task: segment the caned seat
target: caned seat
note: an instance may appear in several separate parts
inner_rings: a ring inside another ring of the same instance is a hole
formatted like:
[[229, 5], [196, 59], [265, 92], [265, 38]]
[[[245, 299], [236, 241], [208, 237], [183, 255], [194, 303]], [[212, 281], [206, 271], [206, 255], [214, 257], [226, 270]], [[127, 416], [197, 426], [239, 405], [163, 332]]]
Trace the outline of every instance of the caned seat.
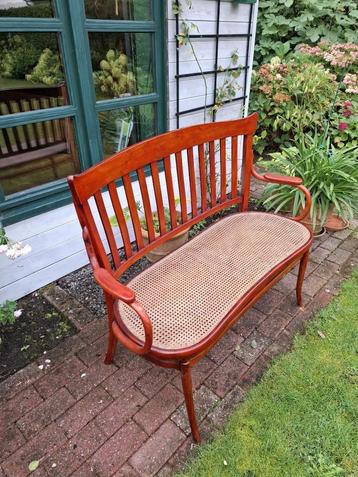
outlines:
[[[231, 215], [214, 224], [202, 233], [134, 278], [127, 286], [135, 291], [137, 300], [147, 312], [153, 327], [153, 346], [166, 350], [175, 350], [193, 346], [209, 335], [235, 305], [251, 288], [259, 283], [274, 268], [310, 241], [310, 233], [304, 225], [286, 218], [267, 213], [255, 212], [249, 212]], [[142, 324], [137, 315], [122, 302], [118, 302], [119, 313], [123, 326], [139, 339], [144, 341], [144, 334]]]

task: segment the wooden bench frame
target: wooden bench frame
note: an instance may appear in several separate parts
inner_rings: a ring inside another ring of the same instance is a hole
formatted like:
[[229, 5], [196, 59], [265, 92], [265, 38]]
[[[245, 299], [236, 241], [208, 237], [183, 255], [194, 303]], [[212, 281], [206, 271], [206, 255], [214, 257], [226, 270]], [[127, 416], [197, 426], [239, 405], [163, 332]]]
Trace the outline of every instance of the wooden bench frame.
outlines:
[[[299, 262], [299, 270], [296, 291], [298, 305], [302, 306], [302, 285], [312, 239], [312, 233], [307, 244], [285, 259], [242, 297], [212, 332], [197, 344], [180, 350], [166, 350], [153, 347], [153, 332], [150, 317], [138, 301], [133, 290], [117, 281], [118, 277], [142, 256], [174, 235], [223, 209], [235, 205], [242, 213], [248, 210], [251, 178], [295, 187], [302, 191], [306, 199], [306, 204], [300, 215], [291, 220], [301, 221], [308, 213], [311, 203], [309, 191], [303, 186], [301, 179], [270, 174], [259, 175], [253, 167], [252, 141], [257, 124], [257, 113], [243, 119], [193, 126], [166, 133], [129, 147], [79, 175], [68, 178], [78, 216], [82, 227], [84, 240], [96, 282], [103, 288], [108, 310], [109, 332], [108, 348], [105, 363], [112, 363], [117, 341], [130, 350], [162, 367], [179, 369], [181, 373], [184, 395], [193, 437], [196, 442], [201, 442], [194, 409], [191, 368], [197, 362], [212, 348], [226, 331], [270, 288]], [[146, 341], [141, 341], [130, 333], [126, 333], [120, 325], [115, 304], [117, 300], [124, 302], [137, 314], [143, 325]], [[137, 172], [148, 229], [149, 243], [145, 246], [140, 231], [140, 223], [130, 175], [133, 171]], [[120, 258], [101, 191], [107, 187], [124, 245], [125, 258]], [[135, 235], [137, 250], [133, 251], [127, 226], [117, 191], [115, 181], [122, 178]], [[150, 167], [160, 225], [160, 237], [155, 237], [152, 216], [152, 211], [145, 174], [145, 167]], [[163, 159], [172, 227], [167, 231], [164, 216], [163, 195], [160, 182], [158, 164]], [[113, 266], [108, 258], [89, 204], [90, 198], [94, 198], [110, 250]], [[181, 207], [181, 224], [177, 220], [170, 155], [175, 155], [176, 171]], [[189, 215], [184, 179], [182, 151], [187, 150], [187, 155], [191, 209]], [[241, 191], [238, 190], [238, 136], [243, 136], [243, 155], [241, 175]], [[221, 181], [217, 188], [215, 170], [215, 141], [220, 141], [220, 161]], [[227, 138], [231, 138], [231, 175], [228, 194], [226, 181]], [[198, 146], [198, 159], [200, 175], [200, 187], [196, 185], [193, 147]], [[206, 181], [205, 147], [206, 143], [210, 173]], [[199, 202], [196, 188], [201, 188]]]

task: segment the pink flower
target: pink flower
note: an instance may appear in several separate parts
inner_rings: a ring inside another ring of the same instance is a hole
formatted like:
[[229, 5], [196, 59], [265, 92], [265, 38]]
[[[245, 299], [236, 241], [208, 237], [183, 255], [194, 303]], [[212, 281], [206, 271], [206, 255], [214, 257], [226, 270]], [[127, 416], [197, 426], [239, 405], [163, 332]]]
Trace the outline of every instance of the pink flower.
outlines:
[[348, 128], [348, 123], [344, 122], [340, 122], [338, 126], [338, 129], [341, 131], [343, 131]]
[[351, 101], [347, 101], [343, 103], [343, 105], [345, 108], [349, 108], [353, 106], [353, 103]]
[[343, 116], [346, 117], [350, 117], [353, 113], [351, 110], [347, 109], [346, 108], [343, 112]]

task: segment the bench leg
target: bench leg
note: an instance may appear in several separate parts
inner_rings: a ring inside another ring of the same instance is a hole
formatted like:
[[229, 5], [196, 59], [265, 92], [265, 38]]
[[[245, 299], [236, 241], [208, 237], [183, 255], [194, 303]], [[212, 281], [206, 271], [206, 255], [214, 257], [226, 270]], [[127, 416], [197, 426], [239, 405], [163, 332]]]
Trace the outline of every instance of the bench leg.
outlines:
[[105, 296], [106, 300], [108, 315], [108, 322], [109, 328], [108, 333], [108, 343], [106, 356], [104, 362], [106, 364], [112, 364], [114, 355], [116, 348], [117, 340], [112, 330], [112, 325], [114, 318], [113, 301], [106, 293]]
[[182, 383], [185, 400], [186, 407], [190, 425], [193, 438], [196, 443], [200, 443], [201, 439], [196, 418], [193, 397], [192, 379], [191, 372], [191, 366], [187, 363], [182, 363], [180, 366], [181, 371]]
[[302, 257], [300, 262], [296, 290], [297, 303], [299, 307], [303, 305], [302, 298], [302, 288], [304, 279], [305, 271], [306, 269], [309, 256], [309, 251], [307, 251]]

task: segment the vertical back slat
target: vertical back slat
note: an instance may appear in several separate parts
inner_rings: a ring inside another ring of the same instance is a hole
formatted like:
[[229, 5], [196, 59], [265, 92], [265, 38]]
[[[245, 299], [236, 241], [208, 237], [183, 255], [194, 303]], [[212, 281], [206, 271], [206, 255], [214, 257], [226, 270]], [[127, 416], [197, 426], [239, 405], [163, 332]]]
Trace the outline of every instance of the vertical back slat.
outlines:
[[215, 157], [215, 145], [214, 141], [210, 141], [209, 145], [209, 149], [210, 177], [210, 188], [211, 202], [211, 206], [214, 207], [216, 203], [216, 178]]
[[112, 182], [108, 184], [108, 189], [110, 197], [116, 218], [120, 231], [125, 251], [126, 257], [128, 258], [132, 256], [132, 251], [130, 239], [126, 221], [124, 215], [123, 211], [118, 195], [117, 189], [115, 183]]
[[220, 185], [221, 183], [220, 190], [220, 194], [221, 202], [224, 202], [226, 199], [226, 186], [227, 184], [226, 179], [227, 181], [226, 174], [226, 138], [221, 138], [220, 141]]
[[123, 175], [123, 183], [125, 190], [128, 205], [132, 221], [138, 249], [140, 249], [144, 247], [143, 237], [142, 236], [140, 222], [135, 200], [133, 192], [131, 180], [129, 174]]
[[[36, 147], [37, 143], [36, 142], [36, 138], [33, 129], [34, 129], [32, 124], [26, 124], [28, 125], [24, 125], [24, 130], [25, 128], [27, 140], [30, 147]], [[21, 109], [23, 112], [27, 112], [31, 110], [31, 107], [29, 101], [25, 99], [20, 100]]]
[[167, 187], [169, 206], [171, 221], [171, 226], [172, 228], [176, 227], [177, 223], [177, 214], [176, 209], [174, 192], [172, 176], [171, 169], [170, 157], [166, 157], [165, 159], [164, 157], [164, 168]]
[[197, 214], [197, 198], [196, 189], [195, 170], [194, 165], [193, 148], [188, 148], [187, 151], [188, 170], [189, 172], [190, 193], [191, 201], [191, 209], [192, 217], [195, 217]]
[[199, 171], [200, 179], [201, 201], [201, 212], [207, 211], [206, 210], [206, 198], [207, 194], [206, 177], [205, 156], [204, 151], [204, 147], [203, 143], [198, 145], [199, 155]]
[[155, 241], [155, 232], [154, 228], [152, 211], [150, 201], [146, 179], [144, 169], [140, 167], [137, 172], [141, 193], [143, 201], [144, 212], [146, 220], [149, 242]]
[[[54, 142], [55, 142], [55, 136], [52, 125], [52, 121], [45, 121], [44, 124], [45, 136], [46, 140], [46, 144], [50, 144]], [[43, 97], [40, 100], [41, 107], [42, 109], [46, 109], [50, 108], [50, 105], [49, 98]]]
[[[36, 137], [36, 139], [39, 145], [45, 145], [46, 143], [45, 138], [45, 134], [43, 126], [44, 125], [40, 122], [36, 122], [38, 123], [34, 123], [34, 130]], [[40, 104], [38, 100], [39, 99], [31, 98], [31, 106], [33, 111], [40, 109]]]
[[231, 175], [231, 198], [233, 198], [237, 197], [238, 193], [237, 189], [238, 183], [238, 149], [238, 140], [237, 136], [235, 136], [231, 138], [231, 154], [232, 158]]
[[[22, 125], [17, 127], [12, 127], [16, 141], [17, 146], [19, 150], [21, 150], [25, 151], [31, 146], [27, 144], [26, 137], [24, 133]], [[18, 103], [15, 101], [9, 101], [9, 104], [11, 113], [19, 113], [20, 109]]]
[[109, 271], [111, 271], [111, 267], [102, 242], [89, 205], [87, 201], [83, 205], [83, 211], [86, 218], [86, 223], [93, 247], [96, 253], [97, 259], [101, 266], [102, 266]]
[[113, 232], [106, 209], [103, 199], [101, 191], [97, 191], [94, 195], [95, 200], [100, 217], [105, 233], [110, 249], [113, 261], [115, 267], [119, 267], [120, 263], [120, 259], [115, 239]]
[[244, 135], [243, 154], [242, 166], [241, 177], [241, 200], [242, 198], [241, 209], [242, 211], [246, 211], [248, 208], [249, 199], [250, 191], [250, 186], [251, 172], [253, 160], [253, 135]]
[[[61, 125], [59, 120], [55, 119], [53, 121], [52, 119], [52, 124], [53, 128], [55, 141], [59, 141], [62, 139], [61, 130]], [[51, 97], [50, 100], [50, 108], [57, 107], [57, 98], [53, 97]]]
[[154, 190], [157, 207], [157, 211], [159, 222], [160, 231], [160, 235], [165, 234], [166, 230], [166, 225], [164, 211], [164, 207], [162, 194], [160, 181], [157, 162], [153, 162], [151, 165], [151, 171]]
[[182, 158], [182, 151], [175, 153], [177, 176], [179, 189], [179, 193], [181, 209], [181, 213], [182, 223], [186, 222], [188, 217], [187, 216], [187, 212], [186, 195], [184, 178]]

